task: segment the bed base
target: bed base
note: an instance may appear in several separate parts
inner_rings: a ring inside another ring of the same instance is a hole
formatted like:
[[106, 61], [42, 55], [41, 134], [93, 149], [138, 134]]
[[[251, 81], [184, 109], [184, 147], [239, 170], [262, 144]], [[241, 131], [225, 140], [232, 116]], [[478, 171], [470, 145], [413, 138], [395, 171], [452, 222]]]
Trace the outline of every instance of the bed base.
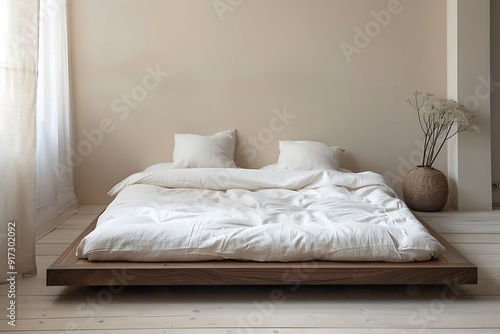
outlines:
[[420, 220], [432, 235], [438, 239], [446, 249], [439, 258], [429, 261], [405, 263], [371, 262], [342, 262], [320, 261], [296, 262], [252, 262], [227, 260], [219, 261], [150, 263], [136, 262], [93, 262], [77, 258], [76, 249], [81, 239], [94, 229], [97, 222], [96, 218], [47, 270], [46, 286], [130, 286], [143, 285], [437, 285], [460, 284], [477, 284], [477, 267], [471, 263], [443, 238], [422, 220]]

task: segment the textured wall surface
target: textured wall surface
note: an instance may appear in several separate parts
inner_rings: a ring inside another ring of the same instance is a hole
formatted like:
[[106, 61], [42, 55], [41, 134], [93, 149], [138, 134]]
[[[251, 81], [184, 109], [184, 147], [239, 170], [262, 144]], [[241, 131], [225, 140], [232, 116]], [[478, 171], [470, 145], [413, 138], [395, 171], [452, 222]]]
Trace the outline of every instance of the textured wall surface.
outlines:
[[[286, 139], [316, 140], [346, 148], [345, 166], [355, 171], [372, 170], [388, 176], [398, 192], [403, 174], [419, 162], [421, 134], [414, 111], [402, 100], [416, 89], [446, 96], [446, 0], [272, 0], [72, 0], [71, 5], [71, 64], [76, 135], [74, 151], [67, 149], [68, 163], [77, 166], [77, 191], [80, 204], [103, 204], [112, 200], [105, 193], [115, 184], [128, 175], [154, 163], [172, 161], [174, 133], [183, 132], [209, 135], [222, 130], [236, 128], [238, 132], [237, 161], [241, 166], [253, 168], [276, 162], [278, 155], [278, 141]], [[446, 173], [446, 151], [436, 165]]]

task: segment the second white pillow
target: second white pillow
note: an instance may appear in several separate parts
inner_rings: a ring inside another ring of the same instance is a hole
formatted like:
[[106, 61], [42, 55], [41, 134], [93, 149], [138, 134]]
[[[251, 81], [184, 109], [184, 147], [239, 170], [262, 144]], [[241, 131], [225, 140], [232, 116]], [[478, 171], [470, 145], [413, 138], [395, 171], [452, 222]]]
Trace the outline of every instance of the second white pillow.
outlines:
[[341, 166], [344, 149], [339, 147], [331, 147], [323, 143], [311, 141], [279, 141], [279, 148], [280, 152], [277, 164], [277, 169], [286, 170], [305, 170], [328, 169], [339, 170]]

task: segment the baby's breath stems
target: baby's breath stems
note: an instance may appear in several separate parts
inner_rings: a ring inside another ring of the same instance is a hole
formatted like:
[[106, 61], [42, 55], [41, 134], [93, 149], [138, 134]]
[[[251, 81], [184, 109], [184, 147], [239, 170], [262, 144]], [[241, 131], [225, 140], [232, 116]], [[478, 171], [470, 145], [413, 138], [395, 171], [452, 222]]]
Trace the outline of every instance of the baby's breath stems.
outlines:
[[[464, 106], [455, 101], [442, 98], [435, 98], [432, 94], [415, 91], [411, 93], [411, 97], [404, 100], [409, 103], [417, 112], [420, 127], [424, 135], [423, 140], [423, 149], [422, 166], [431, 167], [444, 146], [445, 142], [460, 132], [468, 130], [476, 132], [480, 129], [475, 125], [471, 124], [474, 115], [465, 111]], [[455, 123], [457, 126], [457, 130], [453, 132]]]

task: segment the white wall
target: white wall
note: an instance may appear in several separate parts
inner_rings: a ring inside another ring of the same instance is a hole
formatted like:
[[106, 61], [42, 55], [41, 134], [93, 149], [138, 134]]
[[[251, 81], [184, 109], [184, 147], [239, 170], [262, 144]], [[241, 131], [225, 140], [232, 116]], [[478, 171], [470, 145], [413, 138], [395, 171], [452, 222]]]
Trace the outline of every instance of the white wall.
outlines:
[[449, 201], [452, 206], [463, 211], [491, 210], [492, 206], [491, 177], [491, 133], [490, 126], [491, 122], [490, 83], [490, 0], [477, 0], [473, 2], [468, 0], [448, 0], [448, 97], [463, 103], [466, 108], [477, 116], [475, 122], [480, 128], [480, 133], [462, 132], [452, 138], [448, 143], [448, 179], [450, 186], [450, 192]]
[[[500, 1], [494, 0], [490, 2], [491, 8], [490, 16], [491, 18], [491, 59], [492, 85], [491, 108], [491, 120], [492, 152], [492, 179], [495, 181], [500, 181], [500, 100], [500, 21]], [[500, 192], [493, 192], [493, 203], [500, 204]]]
[[[416, 89], [446, 96], [446, 0], [255, 0], [249, 1], [202, 0], [71, 0], [71, 64], [76, 131], [76, 150], [67, 154], [77, 168], [77, 193], [80, 204], [109, 203], [106, 191], [123, 178], [153, 163], [171, 160], [174, 132], [210, 134], [223, 129], [237, 128], [240, 151], [236, 158], [243, 167], [258, 167], [276, 161], [278, 154], [277, 141], [283, 139], [310, 139], [343, 146], [347, 149], [345, 166], [354, 170], [373, 170], [389, 177], [399, 191], [403, 174], [418, 163], [420, 146], [415, 143], [421, 136], [416, 117], [403, 99]], [[265, 136], [278, 109], [295, 116], [270, 138]], [[155, 68], [170, 74], [155, 81], [149, 72]], [[446, 173], [446, 151], [436, 166]], [[363, 39], [358, 30], [371, 29], [372, 37]], [[253, 147], [248, 141], [260, 134], [261, 138]], [[343, 51], [349, 44], [353, 53], [348, 58]], [[390, 17], [374, 14], [391, 12]], [[217, 10], [213, 4], [226, 4]], [[258, 154], [254, 157], [248, 152], [253, 149]]]

